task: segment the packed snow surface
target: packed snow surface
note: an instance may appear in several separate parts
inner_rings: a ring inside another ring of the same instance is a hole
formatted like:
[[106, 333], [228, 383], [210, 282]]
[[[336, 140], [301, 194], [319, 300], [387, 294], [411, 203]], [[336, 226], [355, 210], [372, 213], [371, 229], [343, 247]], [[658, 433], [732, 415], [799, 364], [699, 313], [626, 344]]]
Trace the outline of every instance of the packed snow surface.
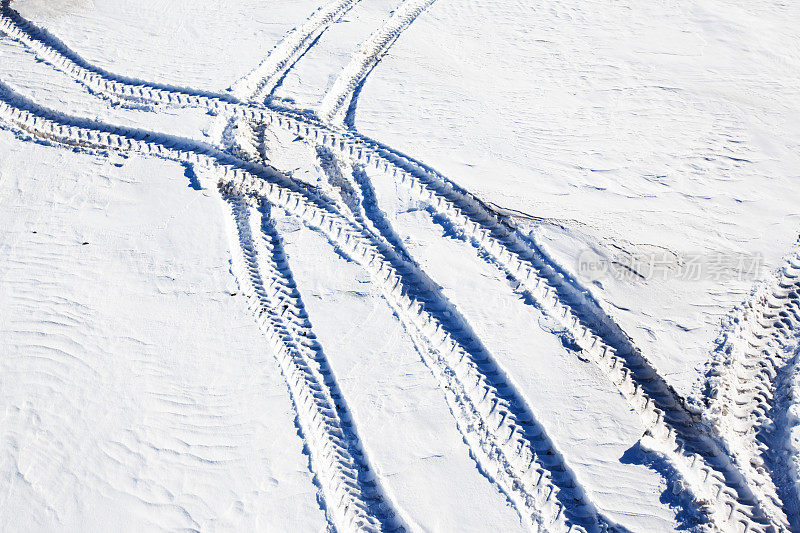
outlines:
[[798, 4], [765, 0], [642, 1], [394, 0], [145, 0], [1, 0], [0, 19], [0, 520], [1, 531], [800, 531], [800, 36]]

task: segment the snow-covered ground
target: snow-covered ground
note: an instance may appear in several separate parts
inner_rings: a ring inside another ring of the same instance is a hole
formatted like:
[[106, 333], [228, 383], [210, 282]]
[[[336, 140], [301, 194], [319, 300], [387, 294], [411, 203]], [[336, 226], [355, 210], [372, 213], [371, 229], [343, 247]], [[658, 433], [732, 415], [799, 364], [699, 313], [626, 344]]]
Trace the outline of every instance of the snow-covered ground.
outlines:
[[4, 531], [605, 531], [800, 531], [800, 342], [800, 258], [796, 244], [800, 219], [800, 6], [768, 0], [681, 2], [414, 0], [191, 1], [3, 0], [0, 27], [0, 527]]

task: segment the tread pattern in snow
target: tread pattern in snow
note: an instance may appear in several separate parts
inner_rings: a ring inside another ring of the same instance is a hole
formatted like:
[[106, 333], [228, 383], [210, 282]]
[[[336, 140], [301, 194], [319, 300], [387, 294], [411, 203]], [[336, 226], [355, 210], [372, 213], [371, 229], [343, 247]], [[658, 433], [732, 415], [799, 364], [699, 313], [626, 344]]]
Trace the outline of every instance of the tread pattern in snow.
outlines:
[[[289, 110], [242, 103], [232, 97], [146, 83], [116, 76], [85, 63], [55, 38], [31, 25], [10, 9], [8, 0], [4, 0], [0, 30], [23, 42], [41, 56], [97, 92], [123, 98], [182, 106], [198, 106], [288, 129], [360, 164], [371, 165], [390, 173], [466, 233], [480, 249], [484, 251], [554, 317], [564, 325], [588, 357], [602, 369], [647, 424], [651, 449], [664, 455], [715, 525], [722, 528], [783, 528], [786, 518], [773, 512], [772, 495], [757, 488], [761, 480], [757, 471], [749, 468], [728, 451], [720, 434], [701, 431], [693, 414], [624, 333], [581, 288], [527, 238], [518, 234], [473, 196], [457, 187], [443, 176], [409, 158], [356, 133], [341, 131]], [[386, 250], [366, 240], [359, 226], [334, 233], [332, 220], [342, 215], [334, 206], [303, 185], [287, 182], [284, 176], [253, 164], [246, 164], [213, 148], [196, 144], [190, 148], [165, 135], [156, 144], [143, 141], [144, 132], [129, 130], [124, 134], [87, 123], [52, 123], [53, 114], [39, 114], [10, 105], [12, 97], [1, 111], [23, 128], [37, 135], [87, 147], [135, 150], [197, 162], [210, 159], [234, 186], [268, 198], [270, 202], [304, 218], [311, 226], [328, 228], [329, 237], [366, 263], [365, 268], [380, 280], [393, 280], [400, 315], [407, 317], [440, 349], [456, 353], [458, 344], [427, 309], [425, 302], [410, 297], [393, 265], [385, 260]], [[475, 354], [460, 352], [460, 357], [434, 361], [432, 366], [452, 370], [463, 385], [476, 374], [479, 385], [487, 373], [479, 368], [460, 373], [454, 371], [464, 358], [470, 362]], [[511, 476], [509, 481], [497, 481], [502, 486], [514, 485], [518, 477]], [[447, 343], [437, 342], [441, 334], [456, 347], [451, 350]], [[481, 393], [466, 387], [464, 398]], [[482, 459], [490, 465], [499, 455]], [[267, 173], [272, 181], [266, 185], [262, 180]], [[530, 508], [523, 498], [518, 508]], [[560, 510], [547, 516], [563, 516]], [[308, 209], [303, 203], [311, 197]]]
[[321, 7], [313, 13], [298, 27], [292, 30], [273, 48], [265, 59], [251, 72], [232, 86], [232, 92], [243, 100], [247, 99], [264, 101], [272, 92], [286, 73], [292, 66], [314, 43], [329, 26], [338, 20], [361, 0], [335, 0]]
[[[338, 530], [377, 531], [402, 531], [407, 530], [392, 509], [368, 463], [343, 398], [320, 345], [316, 340], [284, 254], [281, 241], [265, 209], [257, 217], [243, 197], [227, 194], [224, 198], [230, 208], [235, 227], [232, 237], [233, 270], [259, 326], [269, 340], [289, 389], [298, 417], [299, 425], [309, 450], [312, 469], [321, 487], [331, 521]], [[253, 238], [260, 232], [264, 239]]]
[[322, 120], [327, 123], [334, 122], [338, 124], [344, 121], [344, 111], [357, 88], [407, 27], [426, 9], [436, 0], [404, 0], [385, 23], [361, 44], [356, 52], [334, 82], [332, 86], [325, 95], [320, 106], [319, 115]]
[[706, 421], [725, 441], [731, 453], [752, 479], [758, 480], [758, 487], [764, 500], [770, 502], [772, 515], [780, 518], [782, 527], [789, 529], [789, 518], [793, 519], [792, 527], [800, 527], [800, 517], [785, 514], [781, 508], [796, 508], [800, 500], [798, 492], [800, 450], [791, 435], [798, 423], [788, 410], [797, 400], [798, 389], [794, 383], [797, 377], [800, 321], [800, 251], [789, 256], [773, 278], [758, 288], [747, 302], [735, 311], [725, 334], [721, 337], [706, 376], [704, 395]]

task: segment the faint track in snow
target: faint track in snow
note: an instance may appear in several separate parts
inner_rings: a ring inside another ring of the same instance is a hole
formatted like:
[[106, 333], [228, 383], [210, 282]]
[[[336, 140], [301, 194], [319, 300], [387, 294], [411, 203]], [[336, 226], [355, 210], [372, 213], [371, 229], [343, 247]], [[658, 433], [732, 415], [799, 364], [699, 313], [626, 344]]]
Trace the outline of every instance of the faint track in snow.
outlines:
[[406, 326], [426, 340], [430, 349], [420, 351], [423, 358], [441, 383], [459, 428], [483, 472], [499, 485], [528, 523], [554, 531], [584, 530], [597, 531], [614, 525], [601, 517], [588, 500], [541, 427], [523, 404], [518, 402], [519, 395], [495, 368], [487, 372], [494, 362], [478, 359], [460, 343], [470, 334], [458, 334], [459, 324], [444, 324], [414, 296], [413, 283], [408, 283], [392, 262], [387, 260], [361, 227], [342, 217], [330, 202], [318, 196], [315, 190], [265, 167], [246, 162], [201, 143], [155, 133], [109, 126], [101, 123], [72, 118], [41, 108], [0, 85], [0, 118], [35, 136], [64, 144], [94, 149], [125, 150], [204, 165], [216, 170], [222, 192], [270, 203], [301, 219], [308, 226], [321, 232], [341, 251], [360, 264], [371, 276]]
[[330, 89], [325, 95], [320, 106], [319, 115], [325, 123], [335, 122], [338, 126], [344, 121], [344, 114], [354, 93], [369, 73], [377, 64], [400, 35], [426, 8], [433, 4], [435, 0], [404, 0], [382, 27], [375, 31], [361, 45], [339, 75]]
[[[233, 270], [260, 328], [269, 340], [290, 392], [298, 416], [299, 426], [309, 450], [311, 467], [321, 488], [330, 519], [338, 531], [408, 531], [389, 503], [363, 452], [355, 427], [322, 348], [316, 340], [283, 251], [283, 246], [265, 207], [255, 213], [241, 196], [225, 195], [224, 199], [230, 208], [234, 227], [231, 232]], [[255, 239], [254, 233], [263, 234], [263, 239]]]
[[[800, 450], [791, 438], [791, 432], [798, 423], [796, 411], [800, 405], [797, 396], [798, 351], [800, 347], [800, 252], [794, 252], [770, 281], [761, 286], [733, 315], [715, 350], [715, 358], [707, 372], [703, 399], [706, 406], [705, 419], [725, 440], [731, 453], [757, 482], [764, 499], [771, 502], [773, 515], [783, 515], [782, 508], [799, 509], [800, 501]], [[795, 529], [800, 529], [800, 516], [793, 512], [789, 519]], [[784, 525], [788, 529], [785, 516]]]
[[336, 22], [361, 0], [336, 0], [319, 8], [298, 27], [292, 30], [272, 49], [267, 57], [249, 74], [235, 83], [231, 89], [232, 93], [242, 100], [258, 100], [262, 102], [271, 94], [282, 78], [299, 58], [304, 54], [331, 24]]
[[391, 172], [473, 239], [477, 247], [485, 251], [574, 336], [576, 342], [619, 388], [622, 394], [642, 417], [652, 438], [648, 440], [673, 466], [712, 522], [721, 527], [749, 526], [757, 528], [768, 523], [765, 513], [748, 483], [752, 483], [723, 450], [716, 436], [709, 436], [695, 427], [696, 419], [683, 405], [683, 401], [655, 370], [618, 326], [580, 286], [537, 248], [535, 242], [517, 234], [480, 201], [431, 169], [389, 148], [356, 133], [337, 130], [293, 111], [243, 104], [229, 96], [155, 85], [116, 76], [86, 64], [59, 41], [31, 25], [14, 12], [4, 8], [1, 29], [26, 44], [34, 51], [95, 91], [136, 100], [157, 102], [171, 105], [204, 107], [216, 111], [228, 111], [254, 121], [270, 122], [320, 143], [337, 153]]

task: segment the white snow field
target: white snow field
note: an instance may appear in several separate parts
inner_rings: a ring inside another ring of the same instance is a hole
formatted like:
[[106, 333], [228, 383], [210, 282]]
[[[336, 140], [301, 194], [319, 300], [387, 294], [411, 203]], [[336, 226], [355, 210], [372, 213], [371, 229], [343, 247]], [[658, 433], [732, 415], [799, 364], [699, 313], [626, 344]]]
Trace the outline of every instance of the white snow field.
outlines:
[[284, 531], [509, 532], [800, 531], [800, 7], [795, 3], [766, 0], [641, 1], [397, 0], [140, 0], [0, 0], [0, 531]]

